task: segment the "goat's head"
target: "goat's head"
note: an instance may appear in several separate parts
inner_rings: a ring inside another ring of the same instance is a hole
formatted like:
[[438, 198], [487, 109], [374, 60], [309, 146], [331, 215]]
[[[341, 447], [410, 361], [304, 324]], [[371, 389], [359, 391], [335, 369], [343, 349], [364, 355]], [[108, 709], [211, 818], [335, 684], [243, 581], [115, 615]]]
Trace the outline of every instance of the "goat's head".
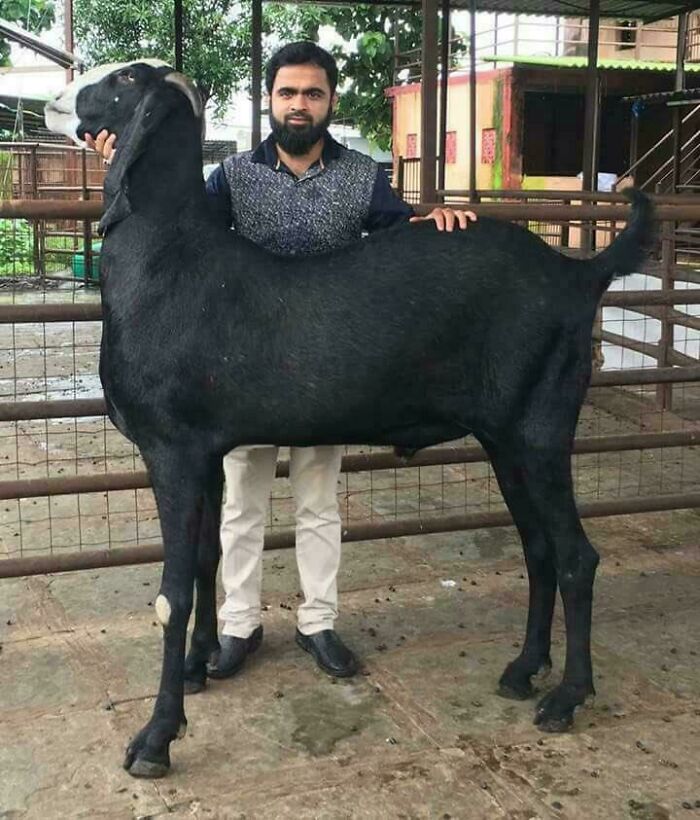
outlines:
[[83, 146], [86, 133], [95, 136], [103, 129], [120, 136], [137, 113], [142, 113], [160, 120], [167, 111], [167, 100], [157, 106], [155, 102], [155, 94], [162, 89], [164, 83], [186, 95], [192, 106], [194, 117], [202, 118], [202, 102], [194, 84], [162, 61], [153, 58], [125, 63], [99, 66], [78, 77], [45, 106], [45, 118], [47, 126], [50, 130], [67, 136]]
[[[203, 104], [196, 86], [187, 78], [159, 60], [141, 60], [122, 64], [111, 64], [98, 67], [77, 78], [45, 106], [45, 121], [50, 130], [66, 135], [80, 145], [84, 145], [85, 134], [95, 136], [104, 129], [117, 136], [117, 150], [115, 160], [105, 181], [105, 192], [108, 206], [100, 224], [102, 231], [132, 212], [127, 189], [127, 172], [145, 149], [150, 138], [169, 115], [177, 110], [182, 111], [201, 127], [203, 120]], [[191, 105], [191, 115], [187, 114]]]

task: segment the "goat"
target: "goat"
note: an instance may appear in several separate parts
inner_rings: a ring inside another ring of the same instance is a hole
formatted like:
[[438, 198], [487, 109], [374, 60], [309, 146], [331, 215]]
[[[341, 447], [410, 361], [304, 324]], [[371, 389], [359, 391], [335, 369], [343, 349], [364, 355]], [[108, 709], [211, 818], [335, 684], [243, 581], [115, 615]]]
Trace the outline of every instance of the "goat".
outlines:
[[[563, 599], [567, 644], [563, 679], [537, 703], [534, 722], [544, 731], [564, 731], [572, 725], [574, 712], [594, 692], [590, 648], [593, 583], [599, 557], [583, 531], [574, 500], [570, 464], [575, 427], [590, 377], [592, 325], [600, 298], [614, 276], [630, 274], [642, 260], [653, 217], [651, 202], [641, 192], [631, 192], [632, 214], [627, 228], [594, 260], [565, 258], [524, 228], [484, 217], [465, 231], [441, 233], [428, 223], [397, 226], [324, 256], [286, 258], [270, 255], [219, 224], [209, 211], [201, 173], [201, 104], [194, 84], [162, 63], [139, 62], [103, 67], [83, 75], [46, 107], [47, 126], [78, 141], [105, 128], [118, 136], [117, 151], [105, 181], [101, 282], [104, 313], [100, 373], [111, 421], [140, 449], [153, 481], [166, 553], [156, 610], [165, 634], [162, 676], [152, 718], [128, 745], [124, 766], [133, 776], [160, 777], [169, 770], [169, 743], [185, 731], [184, 691], [204, 686], [207, 656], [217, 647], [215, 592], [223, 455], [236, 446], [255, 443], [285, 445], [361, 444], [390, 445], [405, 453], [472, 433], [486, 449], [522, 540], [530, 585], [529, 609], [524, 646], [500, 677], [499, 693], [519, 700], [533, 696], [532, 677], [550, 669], [550, 633], [557, 586]], [[194, 629], [186, 658], [186, 634], [196, 583], [197, 595]]]

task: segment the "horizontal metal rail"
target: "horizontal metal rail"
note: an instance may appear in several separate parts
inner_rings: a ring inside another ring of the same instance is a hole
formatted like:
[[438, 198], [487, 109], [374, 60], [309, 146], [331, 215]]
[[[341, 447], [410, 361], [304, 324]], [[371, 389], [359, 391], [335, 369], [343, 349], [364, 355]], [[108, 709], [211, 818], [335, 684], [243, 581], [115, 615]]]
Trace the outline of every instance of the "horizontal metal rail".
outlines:
[[[625, 222], [631, 209], [626, 205], [564, 205], [555, 203], [539, 204], [499, 203], [473, 203], [469, 207], [479, 215], [512, 220], [526, 220], [556, 222], [566, 222], [584, 220], [615, 221]], [[103, 205], [99, 201], [63, 200], [47, 200], [7, 200], [0, 203], [0, 218], [51, 219], [97, 219], [101, 216]], [[656, 217], [660, 220], [683, 221], [700, 220], [700, 204], [678, 196], [678, 202], [673, 204], [659, 204], [656, 209]], [[416, 213], [427, 214], [435, 207], [444, 207], [444, 203], [415, 204]]]
[[[0, 422], [6, 422], [101, 416], [106, 414], [106, 405], [103, 398], [69, 400], [4, 402], [0, 403]], [[592, 375], [590, 387], [617, 386], [628, 386], [667, 383], [679, 383], [700, 381], [700, 364], [684, 367], [645, 368], [597, 372]]]
[[[160, 562], [163, 558], [162, 544], [147, 545], [34, 557], [0, 559], [0, 579], [23, 576]], [[342, 531], [342, 541], [349, 542], [450, 532], [513, 525], [509, 511], [503, 510], [440, 517], [412, 518], [347, 525]], [[608, 501], [582, 502], [577, 506], [581, 518], [589, 518], [695, 508], [700, 507], [700, 492], [615, 499]], [[295, 534], [291, 530], [265, 536], [265, 549], [281, 549], [294, 547]]]
[[[43, 497], [83, 493], [109, 492], [147, 488], [151, 486], [147, 471], [134, 471], [129, 472], [0, 481], [0, 500]], [[408, 460], [398, 458], [391, 452], [345, 455], [342, 460], [341, 472], [346, 473], [470, 463], [482, 463], [488, 461], [488, 456], [480, 446], [429, 447]], [[574, 444], [574, 454], [582, 454], [654, 449], [695, 445], [700, 444], [700, 428], [673, 432], [587, 437], [577, 439]], [[279, 460], [276, 470], [276, 477], [289, 477], [289, 461]]]
[[[642, 341], [604, 330], [593, 333], [593, 339], [600, 340], [627, 349], [632, 350], [653, 359], [658, 359], [662, 349], [661, 345]], [[683, 367], [687, 366], [692, 367], [699, 361], [672, 348], [667, 351], [668, 359], [668, 364]]]
[[[600, 191], [592, 192], [577, 190], [548, 190], [504, 189], [500, 190], [478, 189], [475, 194], [479, 200], [486, 199], [541, 200], [563, 202], [561, 201], [615, 203], [624, 204], [630, 202], [622, 192], [604, 192]], [[700, 196], [683, 196], [682, 198], [675, 194], [664, 194], [648, 193], [649, 198], [657, 205], [675, 205], [680, 202], [693, 205], [700, 204]], [[442, 196], [453, 196], [468, 197], [470, 193], [467, 189], [440, 189], [435, 192]]]
[[[0, 305], [0, 324], [54, 323], [60, 322], [99, 321], [103, 318], [100, 302], [87, 302], [85, 303], [59, 304], [30, 304], [26, 305], [12, 304]], [[657, 305], [700, 304], [700, 287], [687, 290], [663, 290], [609, 291], [602, 298], [601, 305], [605, 307], [627, 307]]]

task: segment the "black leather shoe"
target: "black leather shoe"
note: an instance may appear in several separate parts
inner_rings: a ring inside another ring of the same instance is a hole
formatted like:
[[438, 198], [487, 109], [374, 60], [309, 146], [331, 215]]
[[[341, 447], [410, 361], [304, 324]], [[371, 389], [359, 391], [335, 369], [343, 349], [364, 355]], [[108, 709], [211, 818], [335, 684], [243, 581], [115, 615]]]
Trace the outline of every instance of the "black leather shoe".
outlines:
[[241, 670], [245, 663], [247, 656], [255, 652], [261, 644], [263, 635], [262, 625], [257, 627], [247, 639], [226, 635], [220, 636], [220, 651], [212, 655], [207, 665], [207, 676], [214, 679], [223, 679], [233, 676]]
[[297, 629], [296, 634], [296, 643], [304, 650], [312, 655], [321, 669], [333, 677], [350, 677], [356, 674], [359, 666], [356, 657], [344, 644], [335, 631], [330, 628], [308, 636], [303, 634]]

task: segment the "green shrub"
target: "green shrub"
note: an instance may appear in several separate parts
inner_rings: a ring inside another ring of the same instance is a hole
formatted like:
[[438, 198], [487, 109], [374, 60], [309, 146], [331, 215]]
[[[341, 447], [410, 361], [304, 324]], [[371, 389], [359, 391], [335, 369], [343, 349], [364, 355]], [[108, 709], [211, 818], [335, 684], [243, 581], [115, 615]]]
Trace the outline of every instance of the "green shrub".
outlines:
[[30, 223], [25, 220], [0, 219], [0, 275], [12, 275], [24, 273], [32, 273], [34, 264], [33, 249], [33, 235]]

